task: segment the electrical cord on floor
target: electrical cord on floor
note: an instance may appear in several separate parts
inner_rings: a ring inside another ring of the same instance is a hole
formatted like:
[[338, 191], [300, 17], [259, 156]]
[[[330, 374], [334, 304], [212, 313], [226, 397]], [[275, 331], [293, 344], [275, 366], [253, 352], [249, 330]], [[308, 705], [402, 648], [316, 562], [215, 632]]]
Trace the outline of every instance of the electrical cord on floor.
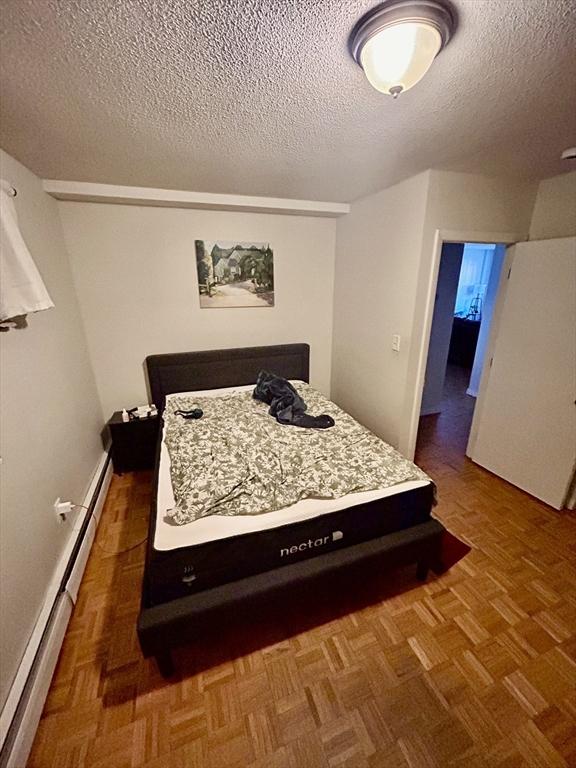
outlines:
[[[112, 555], [117, 555], [125, 553], [133, 550], [140, 546], [146, 542], [148, 538], [147, 534], [145, 537], [136, 543], [125, 548], [113, 551], [108, 550], [104, 547], [95, 539], [95, 543], [105, 554]], [[72, 503], [72, 507], [75, 508], [79, 507], [88, 510], [89, 507], [79, 504]]]
[[98, 547], [106, 554], [113, 555], [117, 555], [125, 553], [135, 549], [140, 546], [148, 540], [148, 535], [138, 542], [125, 548], [113, 551], [108, 550], [101, 545], [98, 541], [95, 542]]

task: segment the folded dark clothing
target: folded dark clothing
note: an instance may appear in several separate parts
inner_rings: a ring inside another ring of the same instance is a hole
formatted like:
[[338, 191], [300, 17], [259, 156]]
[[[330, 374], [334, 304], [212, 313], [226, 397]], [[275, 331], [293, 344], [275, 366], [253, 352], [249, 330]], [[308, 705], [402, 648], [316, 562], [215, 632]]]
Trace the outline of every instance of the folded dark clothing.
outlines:
[[325, 429], [334, 426], [334, 421], [331, 416], [324, 414], [317, 416], [312, 416], [306, 413], [307, 406], [294, 387], [285, 379], [265, 371], [261, 371], [258, 376], [256, 386], [253, 392], [253, 397], [270, 405], [269, 414], [275, 417], [279, 423], [307, 428]]

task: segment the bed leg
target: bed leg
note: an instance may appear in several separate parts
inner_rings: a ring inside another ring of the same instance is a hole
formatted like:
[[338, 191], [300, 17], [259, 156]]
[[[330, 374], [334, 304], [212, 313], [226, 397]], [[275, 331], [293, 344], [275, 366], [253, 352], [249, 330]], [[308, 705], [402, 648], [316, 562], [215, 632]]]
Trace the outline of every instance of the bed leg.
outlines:
[[175, 673], [175, 669], [172, 656], [171, 651], [168, 649], [155, 654], [156, 663], [162, 677], [167, 678], [172, 677]]
[[419, 581], [426, 581], [429, 569], [429, 565], [427, 560], [419, 560], [417, 563], [417, 567], [416, 576]]

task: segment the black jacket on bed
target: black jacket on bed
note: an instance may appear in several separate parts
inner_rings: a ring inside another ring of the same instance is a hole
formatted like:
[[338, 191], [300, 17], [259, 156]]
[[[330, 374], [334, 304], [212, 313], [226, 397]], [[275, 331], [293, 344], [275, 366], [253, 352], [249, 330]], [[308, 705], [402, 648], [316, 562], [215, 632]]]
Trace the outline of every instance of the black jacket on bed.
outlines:
[[334, 426], [334, 421], [331, 416], [324, 414], [317, 416], [312, 416], [305, 413], [307, 406], [290, 382], [266, 371], [261, 371], [258, 376], [256, 386], [253, 392], [254, 398], [270, 405], [269, 414], [275, 417], [279, 423], [307, 428], [325, 429]]

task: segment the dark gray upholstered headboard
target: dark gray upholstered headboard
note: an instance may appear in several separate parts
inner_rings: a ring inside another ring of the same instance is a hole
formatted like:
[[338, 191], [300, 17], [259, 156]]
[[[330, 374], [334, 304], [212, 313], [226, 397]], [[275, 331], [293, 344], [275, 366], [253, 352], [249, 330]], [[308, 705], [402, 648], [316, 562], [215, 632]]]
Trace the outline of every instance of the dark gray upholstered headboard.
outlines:
[[259, 371], [264, 369], [285, 378], [309, 381], [309, 344], [288, 344], [271, 346], [154, 355], [146, 357], [146, 364], [151, 400], [158, 408], [159, 412], [163, 411], [166, 395], [177, 392], [204, 390], [226, 387], [255, 384]]

